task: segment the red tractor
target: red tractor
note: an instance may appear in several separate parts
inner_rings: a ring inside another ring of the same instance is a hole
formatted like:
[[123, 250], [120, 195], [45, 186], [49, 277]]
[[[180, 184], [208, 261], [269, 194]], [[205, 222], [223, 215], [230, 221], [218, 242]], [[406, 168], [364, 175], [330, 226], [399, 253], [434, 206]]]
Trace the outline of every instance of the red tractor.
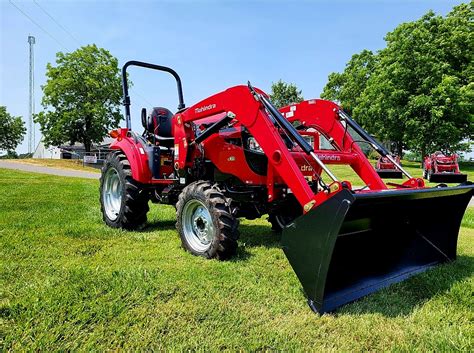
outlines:
[[[232, 87], [185, 109], [180, 78], [174, 69], [131, 60], [122, 69], [126, 126], [110, 133], [116, 139], [110, 146], [114, 151], [107, 158], [103, 168], [100, 184], [100, 202], [104, 220], [109, 226], [130, 229], [140, 228], [146, 223], [149, 202], [176, 205], [176, 225], [183, 247], [191, 253], [205, 258], [228, 259], [236, 254], [237, 249], [239, 218], [253, 219], [268, 214], [274, 228], [281, 231], [281, 246], [304, 289], [310, 306], [315, 312], [325, 312], [422, 271], [436, 264], [455, 259], [457, 237], [462, 216], [473, 193], [474, 185], [426, 188], [422, 179], [411, 177], [381, 146], [335, 103], [317, 99], [309, 100], [280, 109], [274, 107], [265, 93], [249, 84]], [[179, 103], [177, 112], [173, 113], [165, 108], [154, 108], [149, 114], [142, 109], [143, 134], [131, 130], [130, 101], [126, 77], [129, 66], [138, 66], [170, 73], [176, 79]], [[394, 163], [409, 179], [389, 190], [355, 142], [364, 140]], [[333, 164], [349, 165], [366, 184], [357, 190], [347, 181], [339, 180], [328, 167]], [[431, 219], [443, 220], [439, 224]]]
[[[388, 158], [384, 156], [380, 156], [377, 161], [375, 168], [378, 174], [381, 178], [385, 178], [400, 179], [403, 177], [402, 171], [396, 167], [396, 165]], [[391, 156], [399, 165], [401, 165], [399, 156]]]
[[439, 151], [425, 157], [423, 163], [423, 177], [431, 182], [436, 182], [459, 183], [466, 182], [467, 178], [467, 174], [462, 174], [459, 169], [458, 158], [458, 154], [447, 155]]

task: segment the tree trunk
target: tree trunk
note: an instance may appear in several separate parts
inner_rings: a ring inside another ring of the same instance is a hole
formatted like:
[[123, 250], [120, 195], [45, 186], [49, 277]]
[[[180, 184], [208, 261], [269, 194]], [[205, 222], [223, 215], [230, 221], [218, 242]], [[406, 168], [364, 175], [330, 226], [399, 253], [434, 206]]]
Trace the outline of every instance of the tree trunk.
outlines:
[[90, 152], [91, 150], [91, 146], [92, 144], [90, 140], [86, 139], [85, 138], [83, 143], [84, 143], [85, 150], [86, 152]]
[[421, 166], [423, 169], [424, 158], [426, 155], [426, 146], [423, 145], [421, 148]]
[[402, 141], [397, 141], [397, 153], [400, 158], [401, 160], [403, 156], [403, 146]]
[[84, 145], [86, 152], [90, 152], [92, 143], [89, 137], [90, 136], [91, 122], [92, 117], [90, 116], [86, 116], [85, 122], [84, 141]]

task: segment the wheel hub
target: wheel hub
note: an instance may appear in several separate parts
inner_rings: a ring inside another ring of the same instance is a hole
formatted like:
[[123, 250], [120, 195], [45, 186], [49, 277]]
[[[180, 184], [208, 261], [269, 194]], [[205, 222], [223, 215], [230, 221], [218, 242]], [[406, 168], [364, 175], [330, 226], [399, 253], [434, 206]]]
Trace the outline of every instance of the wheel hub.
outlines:
[[102, 193], [104, 209], [107, 217], [112, 221], [116, 220], [120, 212], [121, 205], [122, 199], [122, 184], [118, 172], [115, 168], [111, 167], [107, 171], [104, 176], [103, 187]]
[[187, 242], [197, 251], [203, 252], [207, 250], [210, 246], [215, 234], [215, 230], [210, 212], [202, 202], [198, 200], [190, 200], [184, 207], [182, 216], [183, 222], [183, 229]]

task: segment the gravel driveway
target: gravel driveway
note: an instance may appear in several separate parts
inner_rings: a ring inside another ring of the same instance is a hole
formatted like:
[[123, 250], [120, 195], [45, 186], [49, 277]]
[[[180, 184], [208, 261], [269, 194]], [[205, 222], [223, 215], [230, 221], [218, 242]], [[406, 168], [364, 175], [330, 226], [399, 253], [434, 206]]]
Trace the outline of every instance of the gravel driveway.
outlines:
[[76, 177], [92, 179], [99, 179], [101, 173], [96, 173], [84, 171], [76, 170], [61, 169], [36, 165], [17, 162], [11, 162], [3, 160], [0, 160], [0, 168], [11, 169], [37, 173], [57, 175], [58, 176], [72, 177]]

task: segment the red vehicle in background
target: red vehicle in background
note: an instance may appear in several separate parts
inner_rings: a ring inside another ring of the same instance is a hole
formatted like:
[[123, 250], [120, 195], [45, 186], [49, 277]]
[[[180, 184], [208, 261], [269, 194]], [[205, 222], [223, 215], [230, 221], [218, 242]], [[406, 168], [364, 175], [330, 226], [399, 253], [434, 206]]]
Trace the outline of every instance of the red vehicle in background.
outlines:
[[439, 151], [438, 151], [424, 158], [423, 167], [423, 177], [431, 182], [439, 182], [456, 183], [465, 182], [467, 179], [467, 175], [461, 173], [459, 169], [458, 158], [458, 154], [447, 155]]
[[[403, 177], [402, 172], [401, 170], [397, 168], [395, 164], [388, 158], [384, 156], [380, 156], [377, 161], [375, 167], [376, 171], [381, 178], [387, 178], [400, 179]], [[399, 156], [393, 156], [393, 157], [398, 164], [401, 165]]]

